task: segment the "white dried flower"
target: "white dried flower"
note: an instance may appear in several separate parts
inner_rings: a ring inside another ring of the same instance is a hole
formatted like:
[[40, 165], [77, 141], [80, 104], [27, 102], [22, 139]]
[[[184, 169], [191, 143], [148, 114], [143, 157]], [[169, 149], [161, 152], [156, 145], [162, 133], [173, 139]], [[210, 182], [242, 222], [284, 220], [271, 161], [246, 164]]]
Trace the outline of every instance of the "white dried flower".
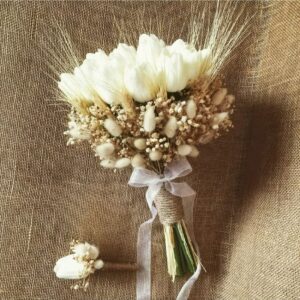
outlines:
[[113, 159], [105, 159], [101, 161], [100, 164], [102, 167], [107, 168], [114, 168], [115, 166], [116, 161]]
[[179, 145], [177, 149], [179, 155], [184, 156], [185, 156], [189, 155], [192, 151], [192, 147], [190, 145], [184, 144], [183, 145]]
[[98, 270], [100, 270], [102, 267], [103, 269], [104, 263], [102, 260], [99, 259], [95, 261], [94, 264], [94, 268]]
[[72, 280], [77, 279], [81, 279], [85, 278], [91, 274], [90, 267], [90, 265], [85, 261], [78, 261], [73, 254], [71, 254], [66, 256], [59, 259], [56, 263], [55, 268], [54, 266], [54, 271], [57, 277], [63, 279], [70, 279]]
[[146, 139], [142, 138], [138, 138], [134, 140], [134, 146], [139, 150], [143, 150], [145, 149], [147, 145], [146, 144]]
[[75, 256], [77, 257], [81, 257], [86, 256], [90, 259], [91, 259], [95, 260], [99, 255], [99, 248], [86, 242], [84, 243], [79, 243], [74, 246], [72, 250]]
[[199, 138], [199, 143], [202, 144], [206, 144], [213, 140], [214, 136], [215, 136], [215, 132], [212, 130], [210, 131], [209, 131], [205, 134]]
[[169, 138], [173, 138], [175, 136], [177, 128], [177, 120], [175, 116], [171, 116], [168, 121], [164, 128], [164, 134]]
[[139, 153], [137, 154], [132, 158], [131, 163], [134, 168], [140, 168], [145, 166], [145, 161], [144, 157], [140, 154]]
[[68, 134], [72, 139], [77, 140], [88, 140], [90, 137], [90, 133], [87, 129], [81, 128], [83, 127], [79, 124], [73, 121], [69, 121], [68, 124], [69, 130], [64, 133]]
[[159, 90], [159, 81], [156, 75], [154, 74], [149, 65], [145, 64], [141, 64], [133, 67], [134, 68], [128, 68], [125, 73], [125, 77], [124, 79], [125, 85], [129, 93], [134, 99], [135, 101], [140, 102], [145, 102], [154, 98], [157, 94]]
[[166, 90], [169, 92], [175, 92], [180, 91], [186, 87], [188, 80], [188, 74], [187, 69], [188, 69], [182, 58], [181, 54], [176, 54], [178, 53], [171, 54], [166, 51], [165, 50], [164, 56], [162, 62], [162, 68], [164, 71], [164, 77], [166, 85]]
[[212, 97], [212, 103], [217, 106], [221, 104], [224, 100], [226, 95], [227, 95], [227, 90], [226, 88], [222, 88], [218, 90]]
[[151, 151], [149, 154], [149, 156], [150, 160], [155, 161], [157, 161], [161, 159], [162, 157], [162, 153], [160, 151], [156, 150], [155, 151]]
[[189, 99], [191, 100], [188, 100], [187, 104], [186, 109], [187, 116], [191, 119], [192, 119], [196, 116], [197, 112], [197, 107], [195, 101], [193, 99]]
[[120, 169], [123, 168], [124, 168], [130, 165], [131, 164], [131, 160], [128, 158], [121, 158], [117, 160], [116, 159], [115, 167]]
[[143, 126], [145, 131], [148, 132], [152, 132], [155, 128], [156, 124], [155, 117], [155, 107], [153, 106], [149, 106], [146, 111], [144, 117], [144, 121]]
[[99, 155], [101, 157], [106, 158], [110, 157], [113, 153], [115, 148], [113, 144], [111, 143], [105, 143], [97, 146], [95, 150], [98, 156]]
[[218, 113], [213, 116], [212, 121], [212, 125], [218, 125], [227, 119], [228, 119], [229, 115], [228, 112], [221, 112], [223, 113]]
[[196, 146], [192, 145], [191, 146], [191, 152], [187, 155], [194, 158], [197, 157], [198, 157], [199, 153], [199, 151]]
[[111, 135], [116, 137], [121, 135], [122, 131], [121, 127], [120, 127], [116, 121], [111, 118], [107, 118], [104, 122], [104, 126], [106, 129]]

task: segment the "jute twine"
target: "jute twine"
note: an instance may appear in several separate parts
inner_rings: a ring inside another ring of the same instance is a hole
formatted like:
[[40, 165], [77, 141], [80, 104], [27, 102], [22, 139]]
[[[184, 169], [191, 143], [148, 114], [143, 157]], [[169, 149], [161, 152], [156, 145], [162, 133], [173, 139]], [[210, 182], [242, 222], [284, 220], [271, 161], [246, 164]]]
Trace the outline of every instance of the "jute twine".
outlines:
[[159, 192], [155, 198], [155, 204], [158, 211], [159, 219], [162, 224], [172, 224], [176, 223], [182, 219], [184, 215], [182, 203], [182, 199], [170, 193], [163, 187], [162, 187]]

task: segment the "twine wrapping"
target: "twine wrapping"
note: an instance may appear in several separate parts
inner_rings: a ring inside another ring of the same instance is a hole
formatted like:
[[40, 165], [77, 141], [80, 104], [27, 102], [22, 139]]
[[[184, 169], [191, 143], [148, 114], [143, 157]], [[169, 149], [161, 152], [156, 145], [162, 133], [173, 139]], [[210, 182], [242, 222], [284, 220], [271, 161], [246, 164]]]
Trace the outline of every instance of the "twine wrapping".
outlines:
[[[193, 209], [195, 196], [195, 192], [186, 182], [173, 182], [174, 179], [185, 176], [192, 171], [191, 166], [185, 158], [180, 158], [170, 163], [165, 169], [163, 177], [150, 170], [139, 168], [134, 169], [128, 184], [134, 187], [148, 187], [146, 194], [146, 200], [152, 216], [151, 218], [140, 225], [137, 242], [137, 261], [139, 268], [137, 272], [137, 281], [136, 290], [137, 300], [151, 300], [151, 238], [152, 224], [156, 217], [158, 212], [154, 205], [155, 200], [158, 194], [160, 199], [158, 201], [158, 207], [162, 205], [162, 201], [166, 205], [159, 194], [161, 190], [162, 188], [173, 195], [183, 199], [182, 204], [186, 222], [192, 242], [195, 246], [198, 257], [200, 257], [198, 246], [194, 236], [193, 223]], [[201, 271], [201, 266], [198, 260], [197, 268], [193, 275], [185, 282], [178, 295], [176, 300], [184, 300], [188, 299], [191, 290]], [[162, 209], [160, 209], [160, 219], [162, 216]], [[176, 211], [176, 218], [171, 220], [175, 220], [178, 216]], [[168, 216], [163, 220], [168, 220]], [[169, 201], [170, 194], [167, 198]]]
[[183, 219], [184, 215], [182, 203], [182, 199], [181, 198], [174, 195], [169, 192], [163, 187], [162, 187], [156, 196], [154, 201], [155, 203], [156, 208], [158, 212], [159, 219], [162, 224], [166, 224], [170, 225], [176, 223], [182, 219]]

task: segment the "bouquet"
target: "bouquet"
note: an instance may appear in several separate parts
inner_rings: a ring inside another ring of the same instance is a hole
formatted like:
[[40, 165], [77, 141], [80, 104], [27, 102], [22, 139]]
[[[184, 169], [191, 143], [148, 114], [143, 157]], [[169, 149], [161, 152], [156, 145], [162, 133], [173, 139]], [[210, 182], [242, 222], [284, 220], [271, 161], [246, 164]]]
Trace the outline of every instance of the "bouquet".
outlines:
[[166, 265], [172, 280], [187, 273], [193, 274], [181, 291], [178, 299], [186, 299], [194, 282], [200, 274], [201, 266], [198, 247], [194, 237], [192, 225], [195, 191], [185, 183], [173, 181], [190, 173], [192, 169], [186, 158], [197, 159], [201, 145], [209, 143], [233, 127], [231, 117], [233, 112], [235, 97], [227, 90], [224, 78], [220, 72], [225, 60], [242, 36], [244, 27], [232, 34], [235, 23], [221, 24], [224, 16], [217, 13], [213, 22], [213, 29], [206, 37], [204, 47], [198, 47], [203, 24], [192, 21], [189, 37], [186, 41], [180, 38], [168, 43], [152, 33], [140, 33], [136, 44], [120, 43], [108, 53], [101, 49], [94, 53], [87, 54], [85, 59], [70, 73], [61, 73], [58, 85], [64, 101], [70, 105], [68, 128], [65, 133], [68, 137], [68, 146], [84, 142], [89, 143], [102, 168], [119, 170], [132, 166], [133, 172], [128, 184], [137, 187], [147, 187], [146, 200], [152, 215], [151, 219], [142, 224], [139, 230], [137, 246], [137, 263], [139, 268], [137, 276], [137, 299], [148, 299], [150, 294], [151, 248], [151, 225], [158, 213], [165, 237]]

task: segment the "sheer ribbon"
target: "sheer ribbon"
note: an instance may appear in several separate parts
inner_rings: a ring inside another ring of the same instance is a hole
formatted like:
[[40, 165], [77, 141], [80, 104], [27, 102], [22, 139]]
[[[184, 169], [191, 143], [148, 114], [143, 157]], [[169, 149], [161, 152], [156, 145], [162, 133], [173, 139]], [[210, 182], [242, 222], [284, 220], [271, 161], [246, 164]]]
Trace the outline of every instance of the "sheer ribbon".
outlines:
[[[195, 195], [195, 191], [185, 182], [173, 182], [174, 179], [186, 176], [188, 174], [192, 171], [192, 168], [188, 161], [184, 158], [176, 159], [166, 167], [163, 175], [160, 175], [150, 170], [139, 168], [135, 168], [133, 171], [128, 184], [134, 187], [148, 187], [146, 194], [146, 200], [152, 216], [149, 220], [141, 224], [138, 234], [137, 247], [137, 261], [139, 268], [137, 272], [137, 283], [136, 290], [137, 300], [147, 300], [151, 299], [151, 238], [152, 224], [157, 215], [157, 211], [154, 205], [154, 199], [163, 185], [170, 193], [183, 199], [183, 205], [186, 225], [189, 231], [190, 236], [196, 248], [197, 254], [199, 258], [199, 250], [195, 239], [193, 227], [193, 211]], [[199, 276], [201, 271], [201, 265], [199, 260], [194, 274], [186, 281], [178, 295], [176, 300], [187, 300], [193, 285]]]

